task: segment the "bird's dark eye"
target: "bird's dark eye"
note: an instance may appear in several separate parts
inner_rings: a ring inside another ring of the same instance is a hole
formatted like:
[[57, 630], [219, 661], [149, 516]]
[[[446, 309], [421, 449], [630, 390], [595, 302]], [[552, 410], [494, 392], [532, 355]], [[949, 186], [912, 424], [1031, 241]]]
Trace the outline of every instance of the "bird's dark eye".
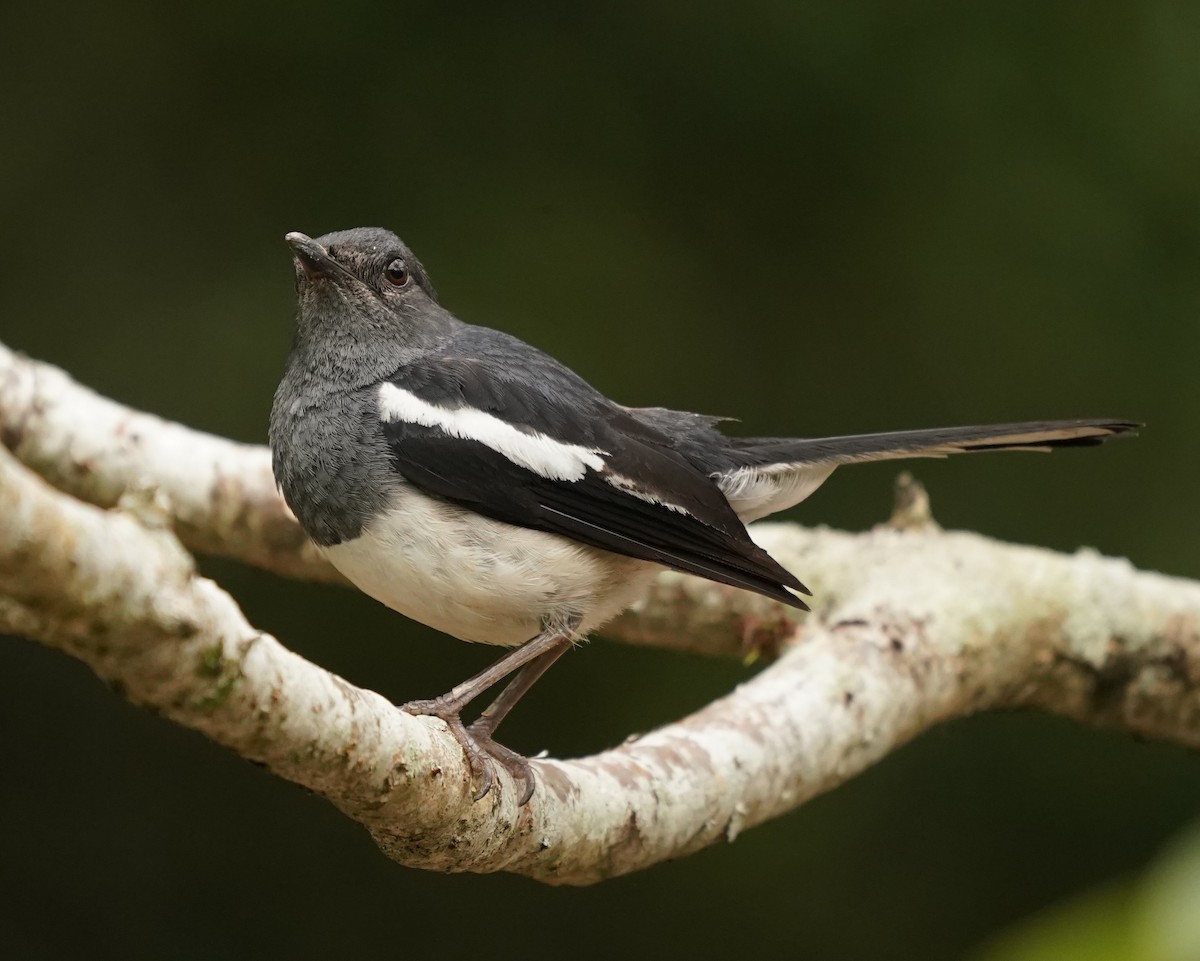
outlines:
[[403, 260], [399, 259], [395, 259], [384, 269], [384, 276], [390, 284], [396, 287], [403, 287], [408, 284], [410, 277], [409, 271]]

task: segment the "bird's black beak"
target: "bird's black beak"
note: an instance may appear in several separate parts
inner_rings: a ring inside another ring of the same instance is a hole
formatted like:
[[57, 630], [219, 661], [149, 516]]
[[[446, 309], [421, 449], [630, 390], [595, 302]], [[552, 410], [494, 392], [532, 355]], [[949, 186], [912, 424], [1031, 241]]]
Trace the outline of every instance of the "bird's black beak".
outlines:
[[310, 280], [339, 275], [344, 269], [330, 257], [327, 251], [316, 241], [301, 232], [290, 232], [285, 237], [286, 242], [291, 246], [296, 260]]

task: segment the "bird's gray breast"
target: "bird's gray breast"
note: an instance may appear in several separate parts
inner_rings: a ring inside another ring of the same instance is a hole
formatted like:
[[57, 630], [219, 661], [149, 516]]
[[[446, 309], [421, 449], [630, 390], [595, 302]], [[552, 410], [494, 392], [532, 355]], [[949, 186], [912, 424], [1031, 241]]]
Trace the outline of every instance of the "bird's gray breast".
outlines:
[[308, 535], [323, 548], [358, 537], [371, 519], [386, 509], [398, 481], [379, 422], [372, 390], [322, 391], [309, 384], [300, 384], [290, 370], [277, 391], [271, 417], [270, 432], [274, 475], [286, 501]]

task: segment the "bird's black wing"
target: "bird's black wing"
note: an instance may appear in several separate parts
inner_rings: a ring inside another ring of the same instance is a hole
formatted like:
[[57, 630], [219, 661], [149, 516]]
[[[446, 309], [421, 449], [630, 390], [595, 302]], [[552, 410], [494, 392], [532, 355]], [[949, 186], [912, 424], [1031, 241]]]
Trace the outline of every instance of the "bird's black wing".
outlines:
[[467, 336], [398, 370], [379, 390], [379, 418], [396, 469], [419, 490], [503, 522], [562, 535], [596, 547], [758, 592], [796, 607], [806, 607], [791, 591], [807, 592], [801, 583], [754, 543], [714, 482], [674, 447], [672, 439], [604, 397], [563, 366], [525, 344], [493, 331], [470, 327]]

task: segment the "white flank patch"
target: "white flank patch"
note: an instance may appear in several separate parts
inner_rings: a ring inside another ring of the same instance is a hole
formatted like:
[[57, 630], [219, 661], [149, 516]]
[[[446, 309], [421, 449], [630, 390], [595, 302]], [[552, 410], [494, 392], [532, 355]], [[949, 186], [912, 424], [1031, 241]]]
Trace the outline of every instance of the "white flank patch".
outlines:
[[745, 523], [764, 517], [797, 504], [814, 492], [828, 477], [837, 466], [834, 462], [798, 464], [778, 464], [738, 468], [728, 473], [715, 475], [715, 481], [741, 520]]
[[558, 441], [540, 432], [521, 430], [484, 411], [467, 407], [454, 409], [431, 404], [390, 382], [380, 385], [379, 398], [381, 417], [386, 422], [400, 422], [439, 428], [451, 436], [481, 443], [505, 457], [510, 461], [548, 479], [562, 481], [577, 481], [583, 478], [588, 467], [598, 472], [606, 466], [602, 458], [604, 451]]

